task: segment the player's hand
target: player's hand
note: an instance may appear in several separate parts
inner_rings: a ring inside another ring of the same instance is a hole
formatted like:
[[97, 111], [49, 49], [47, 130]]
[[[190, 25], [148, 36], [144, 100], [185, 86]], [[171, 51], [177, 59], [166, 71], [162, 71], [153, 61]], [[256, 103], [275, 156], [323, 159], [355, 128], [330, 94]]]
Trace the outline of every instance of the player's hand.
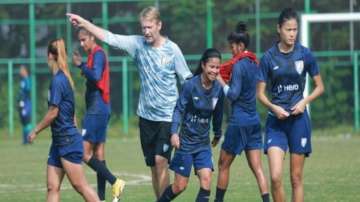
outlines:
[[216, 78], [219, 82], [221, 85], [221, 86], [225, 86], [226, 84], [226, 83], [222, 77], [221, 74], [218, 74]]
[[27, 138], [29, 143], [33, 143], [33, 142], [35, 139], [37, 135], [36, 136], [35, 128], [34, 131], [33, 129]]
[[82, 58], [79, 52], [78, 51], [74, 51], [72, 55], [72, 58], [73, 62], [77, 67], [81, 65], [82, 59]]
[[180, 142], [179, 135], [175, 133], [176, 134], [172, 134], [171, 137], [171, 144], [174, 148], [179, 149], [180, 145]]
[[84, 27], [86, 20], [80, 16], [72, 13], [66, 13], [66, 15], [69, 19], [69, 20], [73, 26], [78, 27]]
[[278, 119], [283, 120], [290, 116], [289, 112], [286, 111], [281, 107], [277, 105], [274, 105], [271, 110], [273, 111]]
[[219, 142], [220, 138], [216, 137], [215, 136], [211, 142], [212, 147], [216, 147]]
[[291, 108], [292, 112], [291, 113], [292, 115], [296, 115], [304, 113], [304, 111], [306, 107], [306, 103], [304, 99], [303, 99], [299, 101], [296, 105]]

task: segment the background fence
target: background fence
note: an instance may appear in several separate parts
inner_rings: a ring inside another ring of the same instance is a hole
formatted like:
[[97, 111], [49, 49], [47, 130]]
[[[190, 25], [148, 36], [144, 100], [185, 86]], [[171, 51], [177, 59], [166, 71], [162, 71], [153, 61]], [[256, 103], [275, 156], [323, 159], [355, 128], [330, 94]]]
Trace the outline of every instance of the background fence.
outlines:
[[[33, 122], [39, 119], [46, 111], [46, 100], [50, 74], [46, 62], [46, 49], [48, 41], [56, 37], [64, 37], [69, 54], [74, 50], [80, 48], [75, 31], [65, 17], [65, 12], [73, 12], [92, 19], [94, 23], [115, 33], [128, 34], [141, 34], [137, 16], [141, 9], [150, 5], [157, 5], [160, 9], [164, 25], [162, 32], [179, 45], [186, 57], [189, 66], [194, 69], [201, 53], [206, 47], [216, 47], [224, 53], [229, 53], [226, 37], [234, 28], [237, 22], [241, 20], [247, 22], [251, 36], [250, 49], [255, 51], [259, 56], [276, 41], [276, 24], [279, 13], [283, 8], [293, 6], [300, 13], [360, 12], [359, 2], [355, 0], [345, 1], [313, 1], [309, 0], [299, 1], [292, 0], [286, 1], [235, 0], [231, 1], [211, 0], [183, 0], [179, 1], [161, 0], [156, 1], [142, 0], [91, 0], [54, 0], [50, 2], [43, 0], [22, 1], [18, 0], [2, 0], [0, 4], [0, 94], [2, 98], [0, 102], [0, 127], [7, 127], [11, 136], [19, 121], [16, 111], [16, 97], [19, 86], [18, 68], [23, 64], [30, 67], [32, 80]], [[342, 125], [359, 129], [359, 79], [360, 22], [330, 23], [312, 24], [309, 31], [311, 47], [315, 54], [319, 63], [326, 90], [325, 94], [313, 103], [311, 107], [314, 128], [330, 128]], [[127, 133], [129, 128], [136, 120], [135, 114], [139, 92], [139, 81], [137, 72], [132, 59], [121, 51], [106, 47], [109, 55], [111, 70], [111, 82], [112, 122], [121, 121], [123, 132]], [[84, 104], [83, 95], [85, 88], [84, 80], [76, 68], [71, 68], [76, 85], [76, 106], [77, 114], [82, 115], [84, 111]], [[264, 114], [265, 109], [259, 106], [259, 110]], [[224, 58], [229, 58], [230, 54], [226, 54]]]

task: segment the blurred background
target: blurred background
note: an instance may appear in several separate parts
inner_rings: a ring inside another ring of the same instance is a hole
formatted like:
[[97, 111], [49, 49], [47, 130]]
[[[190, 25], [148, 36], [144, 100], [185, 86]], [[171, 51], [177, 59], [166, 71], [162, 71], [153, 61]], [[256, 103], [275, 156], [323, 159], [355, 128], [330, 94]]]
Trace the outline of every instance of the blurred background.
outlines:
[[[141, 34], [140, 26], [138, 20], [138, 13], [146, 6], [154, 5], [159, 7], [164, 25], [162, 33], [178, 44], [183, 52], [191, 69], [195, 69], [200, 55], [207, 47], [215, 47], [225, 54], [224, 59], [231, 57], [226, 38], [229, 33], [234, 30], [237, 21], [243, 21], [247, 23], [251, 38], [249, 49], [257, 53], [259, 58], [277, 40], [276, 27], [278, 14], [284, 7], [294, 7], [300, 14], [323, 13], [347, 13], [360, 11], [360, 2], [356, 0], [319, 0], [315, 1], [303, 0], [272, 1], [268, 0], [143, 0], [57, 0], [50, 1], [41, 0], [1, 0], [0, 5], [0, 94], [2, 98], [0, 102], [0, 127], [4, 131], [3, 135], [14, 135], [16, 130], [20, 125], [16, 100], [19, 89], [19, 65], [26, 65], [30, 70], [32, 87], [31, 91], [32, 107], [33, 111], [32, 118], [33, 124], [42, 118], [47, 109], [47, 91], [50, 79], [50, 75], [46, 61], [46, 50], [48, 43], [51, 39], [61, 37], [65, 39], [69, 56], [75, 50], [82, 51], [78, 41], [75, 30], [66, 19], [65, 12], [73, 12], [91, 20], [98, 25], [118, 34]], [[325, 94], [311, 104], [311, 110], [312, 122], [314, 129], [338, 129], [351, 132], [359, 131], [359, 121], [358, 96], [359, 58], [358, 54], [360, 49], [360, 21], [347, 22], [311, 23], [309, 31], [309, 46], [315, 55], [320, 67], [326, 90]], [[111, 125], [120, 129], [118, 134], [129, 134], [131, 129], [137, 127], [136, 111], [139, 92], [139, 80], [137, 71], [132, 59], [124, 52], [105, 46], [109, 56], [111, 71], [111, 94], [112, 112]], [[85, 107], [84, 100], [85, 80], [80, 74], [79, 70], [72, 66], [69, 60], [76, 87], [76, 113], [80, 119], [83, 115]], [[263, 121], [265, 118], [265, 109], [258, 105]], [[82, 52], [85, 61], [86, 55]]]

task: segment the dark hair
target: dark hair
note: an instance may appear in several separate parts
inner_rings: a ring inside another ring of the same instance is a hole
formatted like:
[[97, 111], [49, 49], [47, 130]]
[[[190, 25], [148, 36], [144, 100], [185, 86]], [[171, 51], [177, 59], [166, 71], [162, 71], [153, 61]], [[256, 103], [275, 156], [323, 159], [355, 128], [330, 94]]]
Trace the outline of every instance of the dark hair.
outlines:
[[284, 23], [289, 20], [294, 19], [297, 21], [298, 21], [298, 16], [296, 11], [292, 8], [287, 8], [283, 9], [278, 18], [278, 25], [281, 27], [283, 24]]
[[217, 58], [221, 59], [221, 54], [217, 49], [213, 48], [208, 48], [210, 49], [206, 49], [204, 53], [203, 53], [198, 65], [198, 67], [195, 72], [194, 75], [198, 75], [202, 73], [203, 69], [202, 71], [202, 64], [206, 64], [210, 58]]
[[235, 43], [237, 44], [241, 42], [244, 44], [245, 48], [247, 48], [249, 44], [250, 39], [249, 35], [247, 31], [247, 27], [245, 23], [243, 22], [238, 22], [237, 26], [236, 27], [235, 31], [231, 32], [228, 36], [227, 39], [229, 43]]

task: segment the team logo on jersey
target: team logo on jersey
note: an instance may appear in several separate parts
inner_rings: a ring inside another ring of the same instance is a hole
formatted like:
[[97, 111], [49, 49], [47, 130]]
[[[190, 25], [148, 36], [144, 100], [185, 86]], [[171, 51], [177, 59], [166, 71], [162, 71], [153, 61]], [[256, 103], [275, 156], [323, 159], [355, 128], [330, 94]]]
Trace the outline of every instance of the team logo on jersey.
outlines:
[[196, 96], [192, 98], [195, 100], [193, 101], [198, 101], [199, 99], [200, 98]]
[[212, 107], [214, 110], [218, 101], [218, 97], [213, 97], [212, 100]]
[[272, 68], [274, 69], [272, 70], [277, 70], [279, 67], [280, 66], [276, 66]]
[[169, 145], [168, 144], [164, 144], [163, 147], [163, 152], [167, 152], [169, 148]]
[[303, 60], [297, 60], [299, 61], [295, 61], [295, 68], [298, 73], [298, 74], [302, 74], [302, 73], [304, 69], [304, 64]]
[[162, 56], [160, 60], [161, 67], [162, 66], [166, 66], [170, 64], [172, 60], [172, 57], [164, 56]]
[[306, 146], [307, 142], [307, 138], [301, 138], [301, 146], [304, 148]]
[[86, 133], [88, 131], [86, 129], [82, 129], [82, 132], [81, 133], [83, 137]]

